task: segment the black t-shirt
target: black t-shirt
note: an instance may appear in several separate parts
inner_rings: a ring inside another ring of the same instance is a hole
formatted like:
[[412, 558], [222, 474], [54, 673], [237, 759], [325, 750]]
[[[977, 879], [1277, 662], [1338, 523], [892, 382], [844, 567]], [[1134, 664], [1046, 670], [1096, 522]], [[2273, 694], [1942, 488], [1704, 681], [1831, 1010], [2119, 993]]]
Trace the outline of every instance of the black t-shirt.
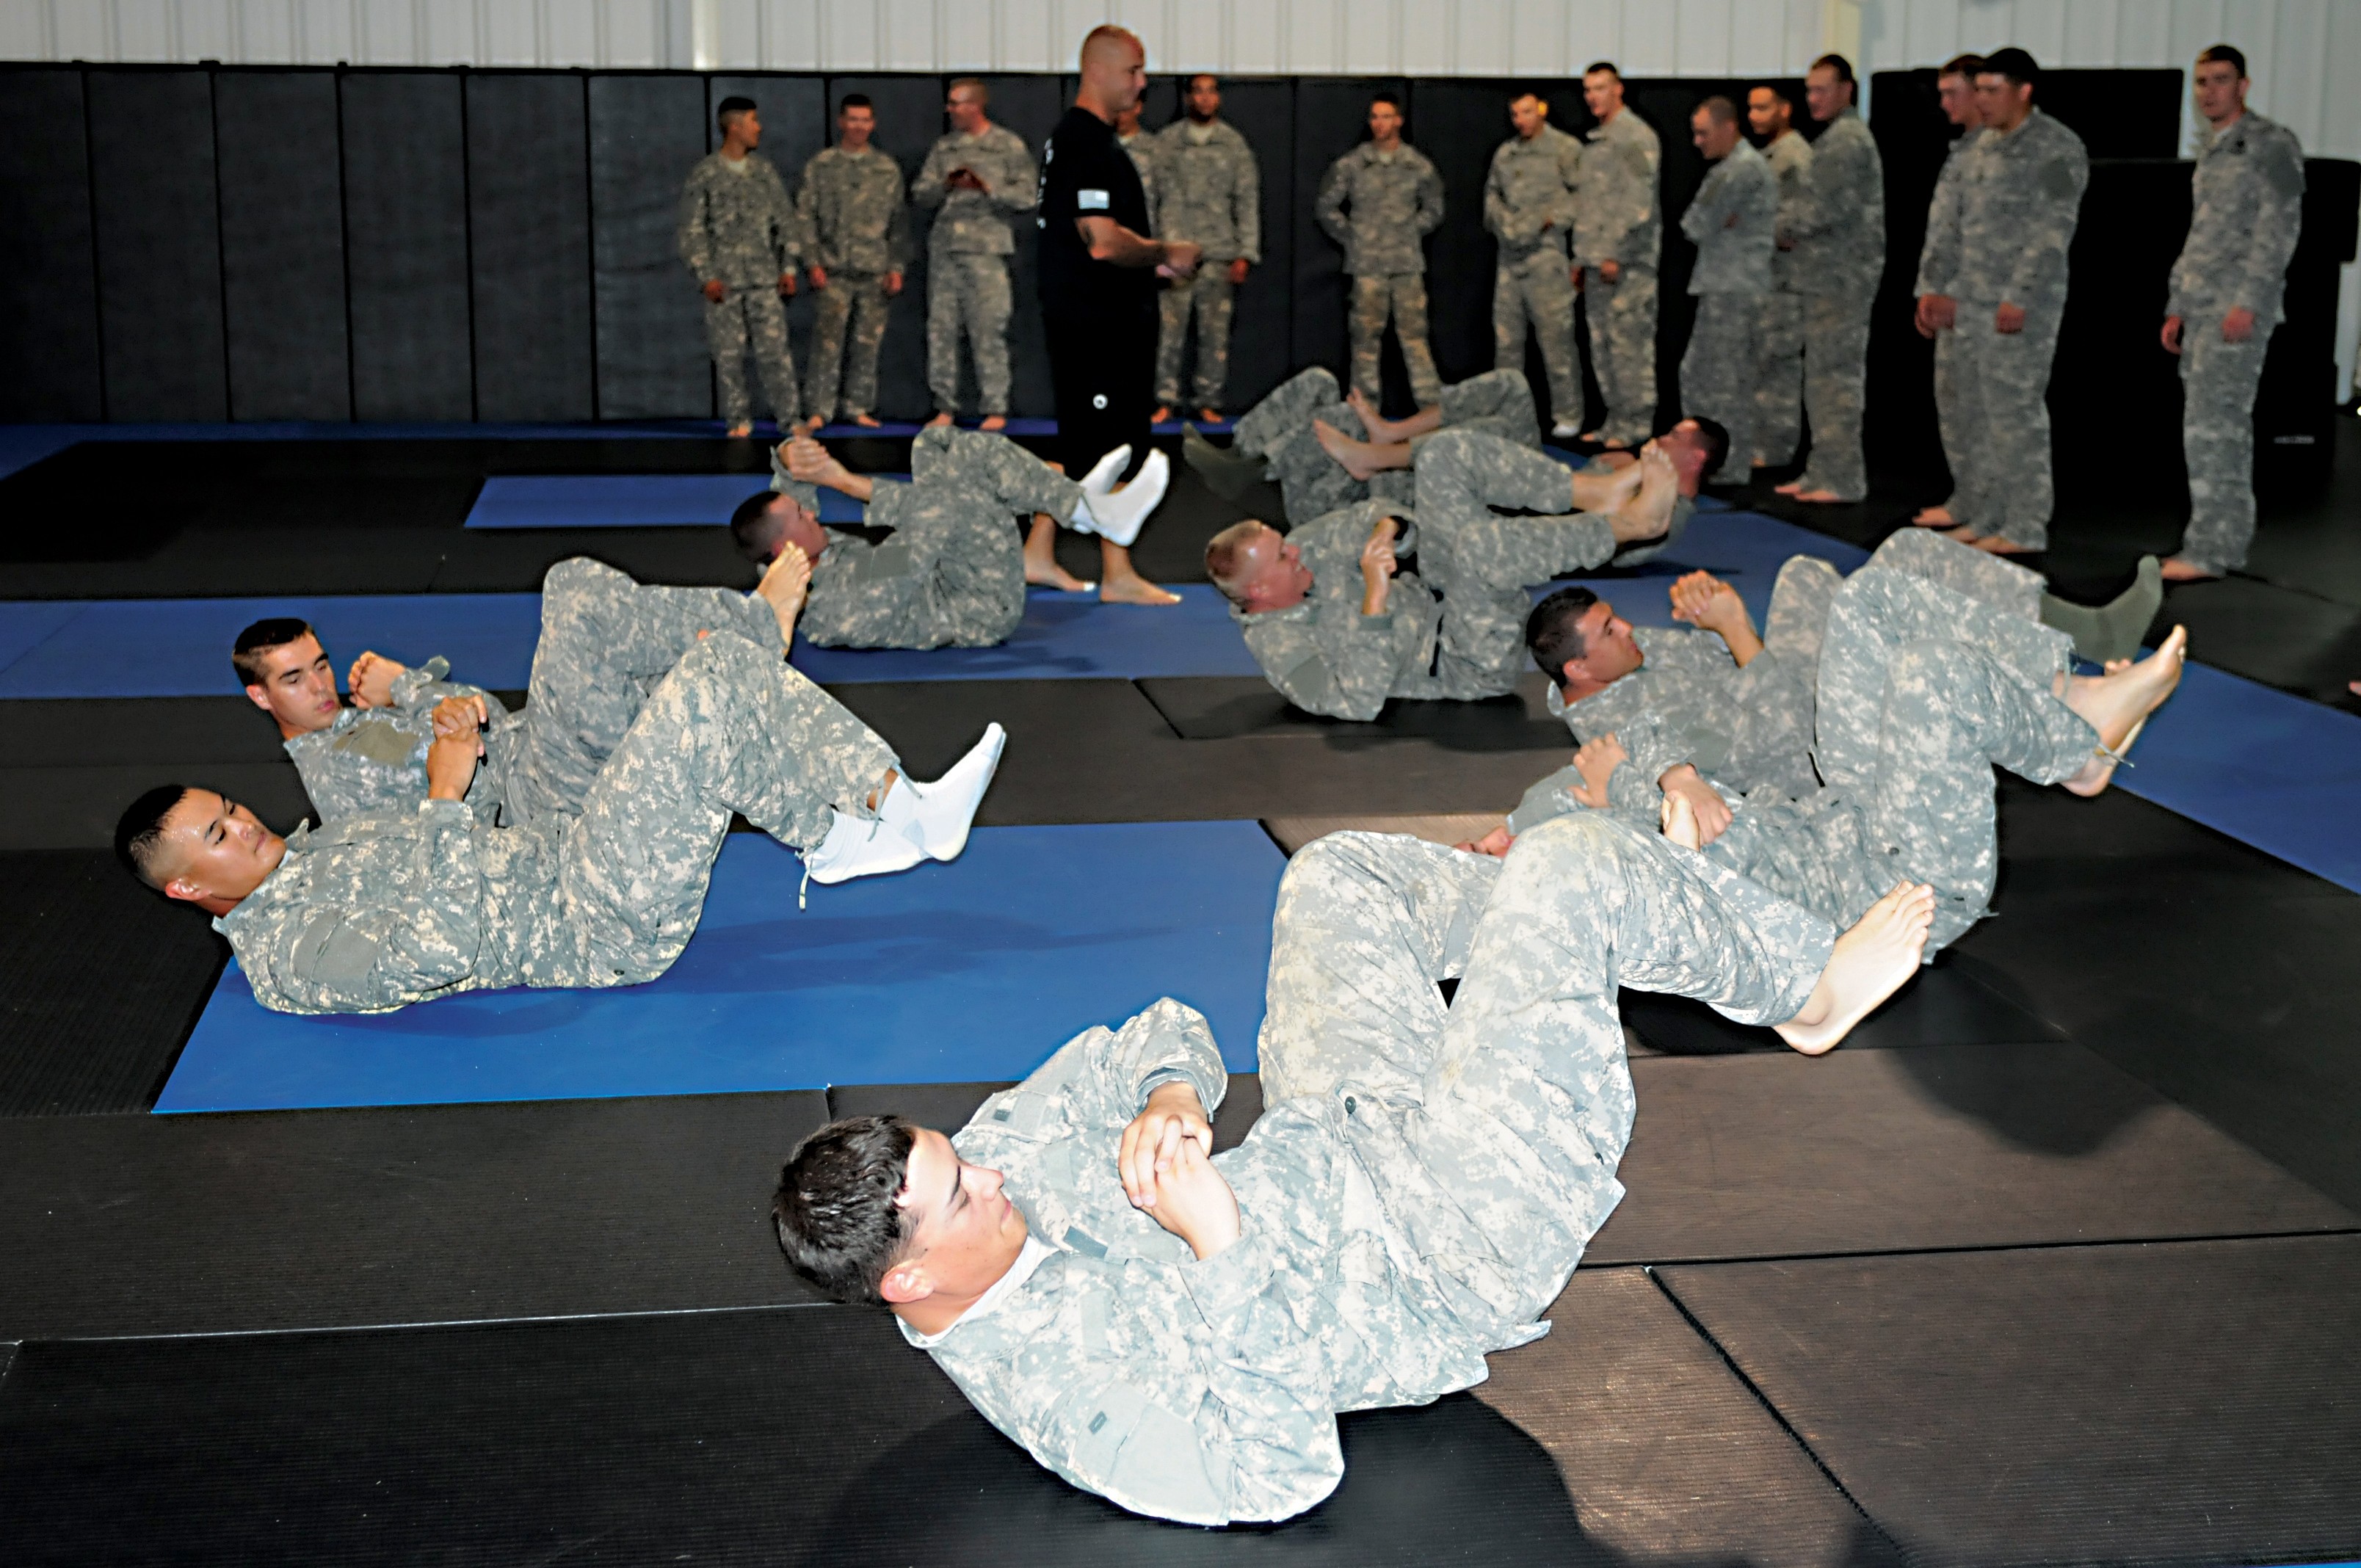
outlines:
[[1137, 235], [1146, 236], [1150, 227], [1144, 189], [1136, 168], [1109, 125], [1083, 108], [1073, 107], [1063, 117], [1044, 145], [1036, 221], [1039, 226], [1038, 285], [1045, 313], [1071, 318], [1153, 308], [1159, 280], [1153, 267], [1124, 268], [1093, 258], [1076, 224], [1082, 217], [1104, 216]]

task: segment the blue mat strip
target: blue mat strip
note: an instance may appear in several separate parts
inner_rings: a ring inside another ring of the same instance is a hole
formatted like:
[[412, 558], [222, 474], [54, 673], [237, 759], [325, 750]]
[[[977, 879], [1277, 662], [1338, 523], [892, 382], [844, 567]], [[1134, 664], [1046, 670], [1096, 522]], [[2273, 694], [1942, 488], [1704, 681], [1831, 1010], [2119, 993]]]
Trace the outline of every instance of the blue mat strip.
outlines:
[[800, 861], [768, 839], [736, 834], [720, 853], [700, 929], [674, 970], [653, 984], [608, 992], [519, 991], [471, 993], [373, 1017], [305, 1018], [262, 1010], [234, 963], [224, 974], [159, 1100], [159, 1113], [784, 1090], [850, 1082], [916, 1082], [1020, 1079], [1080, 1029], [1117, 1021], [1167, 993], [1205, 1012], [1232, 1070], [1253, 1070], [1275, 895], [1285, 858], [1250, 821], [978, 829], [959, 861], [809, 891], [809, 908], [796, 910]]
[[[768, 490], [769, 479], [756, 474], [500, 476], [487, 477], [465, 522], [467, 528], [500, 530], [561, 528], [656, 527], [718, 527], [726, 525], [736, 508], [749, 497]], [[819, 521], [831, 523], [860, 522], [865, 514], [862, 504], [834, 490], [820, 490]], [[907, 482], [908, 475], [871, 475], [879, 481]]]

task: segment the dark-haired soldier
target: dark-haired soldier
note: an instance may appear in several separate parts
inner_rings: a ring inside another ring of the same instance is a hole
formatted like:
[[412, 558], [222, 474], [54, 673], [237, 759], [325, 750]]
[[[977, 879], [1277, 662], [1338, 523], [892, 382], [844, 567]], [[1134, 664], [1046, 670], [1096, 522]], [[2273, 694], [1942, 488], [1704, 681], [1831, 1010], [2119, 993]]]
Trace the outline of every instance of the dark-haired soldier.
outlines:
[[751, 350], [757, 362], [774, 418], [784, 430], [797, 419], [798, 393], [782, 298], [794, 294], [802, 245], [796, 210], [774, 167], [756, 151], [763, 130], [753, 100], [730, 96], [716, 110], [723, 145], [691, 170], [680, 200], [676, 240], [679, 254], [704, 292], [708, 345], [715, 363], [729, 435], [742, 436], [752, 433], [752, 404], [743, 362]]
[[1529, 323], [1545, 367], [1554, 414], [1553, 436], [1563, 440], [1576, 435], [1580, 428], [1582, 389], [1574, 334], [1574, 302], [1568, 257], [1582, 149], [1579, 140], [1548, 124], [1549, 104], [1540, 94], [1527, 90], [1510, 99], [1509, 112], [1514, 133], [1495, 150], [1485, 182], [1484, 220], [1499, 248], [1492, 304], [1496, 368], [1522, 370]]
[[[1955, 481], [1971, 459], [1962, 450], [1966, 440], [1956, 323], [1958, 302], [1952, 292], [1960, 258], [1960, 223], [1964, 170], [1983, 126], [1974, 79], [1982, 63], [1982, 56], [1965, 53], [1946, 62], [1938, 71], [1938, 96], [1943, 115], [1960, 132], [1950, 143], [1932, 192], [1918, 271], [1914, 285], [1916, 329], [1935, 345], [1933, 389], [1940, 439]], [[1958, 524], [1948, 499], [1921, 508], [1911, 520], [1916, 526], [1949, 529]]]
[[1615, 65], [1602, 60], [1587, 68], [1582, 81], [1586, 104], [1598, 122], [1585, 138], [1576, 210], [1573, 259], [1587, 313], [1593, 367], [1607, 405], [1600, 424], [1585, 437], [1631, 448], [1647, 440], [1654, 427], [1657, 400], [1655, 363], [1662, 214], [1659, 199], [1660, 143], [1655, 130], [1625, 105], [1622, 78]]
[[1719, 470], [1706, 476], [1707, 482], [1744, 484], [1751, 477], [1763, 301], [1771, 293], [1778, 192], [1772, 167], [1741, 136], [1738, 109], [1730, 99], [1717, 94], [1705, 100], [1691, 115], [1691, 140], [1713, 166], [1681, 218], [1682, 232], [1698, 247], [1687, 291], [1697, 299], [1697, 314], [1681, 367], [1683, 409], [1691, 417], [1714, 420], [1729, 432], [1730, 449]]
[[903, 175], [895, 159], [872, 144], [875, 123], [873, 105], [864, 94], [847, 93], [840, 102], [837, 143], [816, 153], [803, 170], [795, 203], [809, 248], [807, 273], [818, 298], [805, 399], [807, 430], [836, 417], [874, 427], [878, 358], [891, 299], [900, 293], [909, 249]]
[[1415, 403], [1422, 409], [1440, 403], [1443, 389], [1429, 344], [1423, 238], [1442, 225], [1444, 210], [1444, 187], [1433, 164], [1402, 137], [1403, 112], [1398, 94], [1382, 91], [1372, 96], [1367, 117], [1369, 138], [1338, 158], [1323, 177], [1314, 209], [1320, 225], [1344, 251], [1344, 270], [1352, 280], [1348, 313], [1353, 387], [1374, 403], [1380, 400], [1379, 349], [1385, 327], [1391, 321], [1409, 372]]
[[1854, 106], [1857, 88], [1852, 67], [1843, 55], [1827, 54], [1815, 62], [1806, 76], [1806, 104], [1824, 129], [1812, 149], [1808, 198], [1797, 230], [1794, 276], [1804, 296], [1805, 402], [1812, 434], [1806, 473], [1778, 488], [1799, 500], [1817, 503], [1856, 502], [1865, 498], [1868, 485], [1861, 435], [1871, 313], [1885, 262], [1883, 168], [1876, 144]]
[[1783, 466], [1791, 462], [1800, 443], [1804, 357], [1803, 297], [1796, 273], [1795, 234], [1804, 220], [1808, 199], [1813, 147], [1793, 127], [1793, 103], [1778, 89], [1764, 84], [1749, 90], [1747, 111], [1750, 128], [1763, 140], [1763, 152], [1777, 183], [1776, 236], [1770, 292], [1764, 296], [1761, 313], [1754, 442], [1752, 467]]

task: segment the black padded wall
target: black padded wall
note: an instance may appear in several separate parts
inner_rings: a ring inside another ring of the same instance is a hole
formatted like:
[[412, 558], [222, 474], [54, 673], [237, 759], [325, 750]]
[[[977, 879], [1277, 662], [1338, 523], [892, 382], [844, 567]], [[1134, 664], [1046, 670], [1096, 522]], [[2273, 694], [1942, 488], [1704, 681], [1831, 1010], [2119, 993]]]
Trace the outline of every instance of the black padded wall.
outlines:
[[[1293, 309], [1291, 325], [1292, 364], [1299, 368], [1317, 364], [1331, 367], [1344, 382], [1349, 374], [1345, 314], [1349, 286], [1343, 271], [1343, 251], [1316, 223], [1315, 203], [1322, 179], [1333, 162], [1367, 137], [1367, 114], [1374, 93], [1390, 88], [1409, 104], [1408, 83], [1400, 78], [1304, 79], [1295, 83], [1296, 112], [1289, 221], [1292, 242]], [[1420, 131], [1413, 116], [1405, 134], [1415, 142]]]
[[[1009, 220], [1016, 247], [1011, 262], [1014, 308], [1010, 330], [1012, 370], [1012, 413], [1027, 417], [1049, 417], [1055, 410], [1038, 292], [1037, 214], [1029, 209]], [[1072, 101], [1060, 77], [1004, 75], [983, 77], [990, 94], [989, 117], [1025, 139], [1038, 170], [1040, 149]], [[962, 352], [961, 409], [975, 409], [973, 371]]]
[[112, 420], [221, 421], [228, 415], [211, 72], [201, 71], [93, 71], [87, 79], [89, 139], [106, 410]]
[[352, 415], [341, 179], [337, 158], [338, 84], [333, 71], [225, 71], [214, 80], [224, 300], [231, 416], [240, 420], [348, 420]]
[[486, 421], [587, 420], [594, 417], [588, 168], [584, 77], [574, 73], [471, 72], [466, 81], [467, 162], [477, 417]]
[[[755, 100], [763, 130], [759, 151], [775, 166], [791, 197], [797, 192], [805, 164], [829, 142], [821, 80], [812, 76], [764, 73], [717, 75], [708, 78], [706, 129], [709, 149], [719, 147], [720, 137], [713, 110], [728, 96], [743, 96]], [[815, 310], [813, 292], [807, 277], [798, 279], [798, 291], [786, 302], [790, 342], [799, 383], [807, 376], [809, 343]], [[759, 388], [758, 378], [749, 384]]]
[[355, 418], [365, 420], [463, 421], [475, 417], [464, 108], [460, 76], [443, 71], [354, 71], [341, 79]]
[[0, 420], [94, 421], [104, 418], [82, 74], [70, 69], [28, 69], [0, 71]]
[[[933, 411], [926, 378], [927, 232], [931, 214], [912, 208], [906, 214], [912, 250], [903, 292], [893, 302], [880, 357], [878, 415], [883, 418], [920, 419]], [[846, 93], [861, 93], [872, 99], [876, 125], [873, 143], [896, 159], [906, 183], [915, 178], [934, 140], [944, 132], [944, 79], [932, 75], [832, 76], [825, 85], [831, 142], [835, 107]]]
[[715, 410], [711, 369], [704, 335], [701, 297], [676, 253], [675, 234], [678, 197], [687, 174], [707, 150], [705, 80], [696, 75], [648, 73], [593, 76], [588, 85], [598, 406], [600, 418], [710, 417]]

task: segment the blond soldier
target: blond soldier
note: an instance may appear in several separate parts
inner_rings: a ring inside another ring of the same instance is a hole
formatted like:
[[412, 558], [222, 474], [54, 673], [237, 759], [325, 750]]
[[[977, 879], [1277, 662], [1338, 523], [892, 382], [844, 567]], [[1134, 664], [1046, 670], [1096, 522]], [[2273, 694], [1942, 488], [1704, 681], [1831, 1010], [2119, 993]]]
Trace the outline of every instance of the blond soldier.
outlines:
[[1038, 200], [1036, 166], [1021, 137], [987, 119], [988, 90], [977, 78], [961, 78], [950, 84], [945, 110], [953, 128], [936, 141], [910, 191], [915, 205], [935, 211], [928, 248], [928, 378], [937, 410], [931, 423], [951, 423], [959, 400], [959, 348], [964, 337], [976, 369], [985, 431], [1005, 429], [1012, 382], [1008, 339], [1013, 297], [1009, 268], [1015, 247], [1010, 217], [1032, 210]]

